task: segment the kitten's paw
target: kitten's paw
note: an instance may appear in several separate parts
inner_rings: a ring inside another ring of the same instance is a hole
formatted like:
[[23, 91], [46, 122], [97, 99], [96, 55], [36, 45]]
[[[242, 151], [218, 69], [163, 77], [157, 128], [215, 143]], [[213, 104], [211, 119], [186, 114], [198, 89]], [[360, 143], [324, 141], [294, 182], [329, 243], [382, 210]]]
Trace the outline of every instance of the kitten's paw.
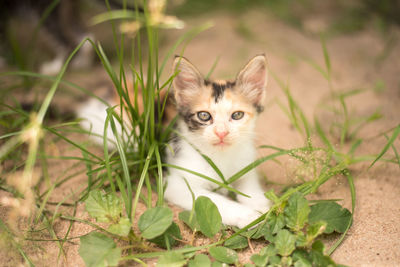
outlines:
[[246, 226], [255, 220], [259, 218], [262, 214], [254, 210], [248, 209], [247, 209], [243, 211], [238, 211], [237, 217], [235, 223], [232, 225], [238, 226], [236, 227], [242, 228]]
[[270, 208], [272, 206], [272, 202], [263, 195], [254, 195], [250, 198], [245, 197], [243, 196], [239, 196], [238, 198], [239, 202], [245, 205], [250, 208], [260, 212], [263, 213], [267, 212]]
[[252, 207], [256, 210], [263, 213], [267, 212], [271, 207], [272, 206], [272, 202], [268, 199], [263, 196], [259, 197], [255, 197], [253, 201], [251, 203], [251, 207]]

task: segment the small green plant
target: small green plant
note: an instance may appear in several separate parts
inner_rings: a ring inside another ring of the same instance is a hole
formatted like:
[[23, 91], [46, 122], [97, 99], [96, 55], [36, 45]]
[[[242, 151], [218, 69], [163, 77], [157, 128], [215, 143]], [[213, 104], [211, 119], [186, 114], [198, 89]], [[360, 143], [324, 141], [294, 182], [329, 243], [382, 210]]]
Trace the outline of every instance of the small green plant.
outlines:
[[[270, 210], [257, 226], [249, 230], [234, 228], [236, 232], [232, 235], [226, 236], [228, 229], [222, 228], [221, 217], [217, 208], [213, 202], [206, 197], [199, 196], [195, 202], [195, 207], [192, 212], [184, 211], [179, 214], [179, 218], [193, 231], [193, 236], [198, 232], [212, 239], [218, 234], [218, 241], [202, 247], [188, 247], [181, 249], [177, 249], [173, 252], [159, 253], [158, 266], [179, 266], [205, 264], [201, 266], [211, 266], [210, 255], [213, 260], [213, 267], [218, 263], [239, 264], [237, 251], [247, 248], [252, 240], [264, 239], [266, 245], [256, 254], [252, 255], [251, 260], [256, 266], [335, 266], [335, 264], [326, 253], [323, 243], [316, 238], [323, 234], [344, 233], [352, 219], [352, 214], [335, 202], [329, 201], [321, 201], [311, 205], [300, 192], [295, 192], [285, 201], [280, 200], [271, 190], [267, 195], [276, 203], [275, 208]], [[125, 237], [129, 234], [125, 230], [131, 227], [118, 227], [127, 217], [121, 217], [122, 210], [119, 199], [110, 194], [106, 195], [99, 191], [92, 191], [85, 202], [88, 213], [98, 221], [105, 222], [110, 226], [105, 230], [108, 234], [97, 232], [93, 232], [81, 238], [80, 255], [88, 266], [115, 266], [120, 260], [133, 259], [137, 260], [141, 257], [158, 255], [154, 253], [121, 257], [122, 251], [108, 235], [121, 238]], [[180, 230], [173, 221], [172, 211], [165, 207], [153, 207], [143, 213], [138, 221], [139, 239], [146, 240], [159, 246], [171, 249], [176, 242], [181, 240]], [[206, 248], [206, 254], [192, 254], [196, 251], [204, 251]]]

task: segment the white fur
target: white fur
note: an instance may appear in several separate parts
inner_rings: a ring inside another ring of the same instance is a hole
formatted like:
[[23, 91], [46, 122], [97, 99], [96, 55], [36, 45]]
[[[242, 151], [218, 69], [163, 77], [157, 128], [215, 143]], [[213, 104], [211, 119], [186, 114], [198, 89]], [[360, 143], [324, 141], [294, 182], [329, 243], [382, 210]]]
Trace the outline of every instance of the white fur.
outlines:
[[[77, 117], [81, 119], [80, 123], [81, 127], [91, 133], [91, 139], [96, 143], [101, 146], [103, 146], [103, 140], [105, 123], [107, 116], [107, 110], [108, 106], [99, 100], [94, 98], [92, 98], [87, 102], [79, 107], [77, 113]], [[108, 147], [110, 149], [115, 149], [116, 139], [110, 126], [110, 124], [107, 129]], [[117, 132], [121, 135], [122, 130], [120, 124], [116, 121], [116, 126]]]
[[40, 70], [39, 70], [41, 74], [50, 75], [54, 75], [58, 74], [64, 64], [65, 56], [64, 54], [60, 54], [52, 60], [44, 63], [40, 66]]
[[[180, 121], [178, 128], [180, 133], [186, 140], [180, 140], [178, 154], [169, 153], [167, 160], [169, 164], [180, 166], [218, 180], [222, 181], [215, 171], [191, 144], [195, 145], [202, 153], [210, 157], [223, 174], [226, 180], [256, 159], [256, 151], [253, 140], [255, 121], [246, 114], [241, 120], [235, 121], [230, 119], [231, 111], [235, 109], [235, 104], [223, 98], [220, 102], [212, 104], [210, 110], [213, 116], [213, 123], [201, 132], [190, 132], [184, 122]], [[219, 192], [212, 192], [219, 186], [198, 176], [178, 169], [170, 168], [167, 178], [167, 186], [164, 196], [168, 201], [185, 209], [192, 209], [192, 197], [184, 178], [187, 181], [196, 198], [200, 196], [208, 196], [216, 205], [221, 215], [224, 224], [237, 226], [241, 228], [247, 225], [269, 209], [271, 203], [265, 197], [256, 172], [253, 168], [241, 178], [231, 185], [241, 192], [250, 196], [250, 198], [241, 195], [237, 196], [238, 203], [226, 197], [226, 189]], [[226, 137], [227, 145], [219, 146], [213, 145], [219, 140], [213, 129], [224, 130], [230, 132]], [[247, 124], [246, 132], [240, 132], [240, 124]]]

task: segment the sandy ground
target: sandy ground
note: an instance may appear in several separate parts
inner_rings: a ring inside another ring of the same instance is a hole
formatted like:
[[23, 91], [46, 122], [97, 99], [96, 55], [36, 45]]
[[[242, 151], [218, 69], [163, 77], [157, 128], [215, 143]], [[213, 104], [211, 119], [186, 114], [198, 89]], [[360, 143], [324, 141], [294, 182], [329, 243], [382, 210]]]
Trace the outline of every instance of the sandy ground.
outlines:
[[[316, 114], [324, 127], [329, 127], [333, 118], [320, 105], [329, 94], [328, 84], [321, 74], [314, 69], [305, 61], [312, 60], [323, 66], [323, 55], [319, 38], [312, 35], [302, 33], [290, 27], [264, 12], [252, 11], [238, 16], [234, 16], [221, 12], [185, 19], [188, 29], [212, 19], [215, 26], [196, 37], [188, 46], [184, 54], [204, 73], [208, 72], [217, 56], [221, 58], [212, 76], [216, 78], [234, 78], [241, 66], [255, 54], [266, 53], [271, 71], [283, 80], [289, 82], [291, 92], [311, 121]], [[366, 141], [360, 146], [359, 154], [378, 154], [387, 140], [377, 135], [394, 127], [400, 122], [400, 79], [398, 75], [400, 68], [400, 45], [396, 43], [382, 62], [378, 60], [384, 52], [386, 42], [380, 33], [370, 30], [365, 30], [355, 34], [336, 37], [330, 40], [327, 45], [331, 58], [334, 90], [344, 91], [359, 88], [372, 88], [377, 81], [384, 81], [385, 89], [380, 92], [369, 91], [351, 98], [348, 103], [350, 113], [357, 116], [368, 116], [378, 108], [384, 117], [362, 129], [358, 135]], [[353, 167], [357, 196], [354, 223], [342, 245], [333, 254], [334, 261], [351, 266], [400, 266], [400, 170], [398, 165], [380, 163], [368, 171], [365, 163]], [[277, 103], [280, 102], [286, 105], [285, 96], [275, 80], [271, 78], [268, 87], [267, 108], [259, 119], [257, 143], [286, 148], [293, 148], [304, 145], [303, 137], [295, 131]], [[31, 241], [24, 242], [24, 247], [29, 248], [28, 253], [39, 266], [84, 266], [83, 262], [78, 253], [79, 238], [64, 244], [64, 254], [59, 255], [59, 247], [53, 242], [43, 242], [39, 244]], [[80, 171], [79, 175], [55, 190], [51, 197], [51, 201], [59, 201], [68, 195], [76, 193], [86, 182], [83, 165], [75, 166], [73, 161], [52, 160], [49, 172], [50, 177], [58, 177], [61, 169], [69, 173]], [[259, 168], [270, 182], [285, 184], [297, 182], [293, 175], [297, 165], [289, 160], [284, 160], [284, 164], [266, 163]], [[342, 204], [350, 210], [351, 202], [349, 188], [345, 179], [338, 176], [321, 187], [314, 198], [324, 198], [343, 199]], [[104, 71], [95, 68], [92, 73], [78, 74], [69, 74], [68, 79], [84, 86], [95, 86], [94, 78], [105, 75]], [[0, 266], [16, 266], [16, 262], [22, 262], [17, 253], [11, 253], [7, 250], [0, 249]], [[169, 48], [181, 33], [180, 31], [170, 31], [162, 38], [161, 55]], [[49, 154], [76, 155], [77, 151], [72, 150], [66, 145], [49, 146]], [[79, 236], [89, 232], [91, 228], [83, 224], [75, 223], [69, 236]], [[62, 237], [69, 225], [64, 221], [59, 221], [55, 226], [58, 236]], [[251, 33], [251, 37], [243, 37], [237, 30], [238, 23], [243, 23]], [[75, 217], [89, 219], [81, 204], [79, 205]], [[398, 40], [400, 33], [399, 29], [393, 29], [387, 34]], [[0, 206], [0, 219], [5, 219], [7, 209]], [[240, 257], [245, 263], [250, 253], [245, 251]], [[399, 137], [394, 144], [400, 149]], [[68, 106], [67, 101], [60, 101], [61, 105]], [[65, 214], [71, 214], [71, 209], [65, 209]], [[269, 153], [260, 149], [260, 155]], [[23, 220], [20, 225], [27, 225]], [[3, 191], [0, 196], [6, 195]]]

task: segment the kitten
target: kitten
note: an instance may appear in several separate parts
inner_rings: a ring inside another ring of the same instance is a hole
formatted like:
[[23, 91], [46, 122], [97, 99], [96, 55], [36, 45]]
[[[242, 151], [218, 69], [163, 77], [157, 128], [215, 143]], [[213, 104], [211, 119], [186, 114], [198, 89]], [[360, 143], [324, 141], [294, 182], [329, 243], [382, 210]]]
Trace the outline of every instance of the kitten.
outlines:
[[[227, 179], [246, 166], [256, 160], [256, 149], [253, 141], [255, 124], [257, 116], [262, 110], [262, 103], [265, 96], [265, 89], [267, 82], [267, 69], [265, 55], [257, 55], [239, 73], [234, 82], [226, 81], [218, 81], [212, 82], [204, 79], [197, 69], [185, 58], [175, 57], [174, 68], [179, 72], [173, 82], [175, 102], [180, 116], [177, 125], [179, 136], [170, 143], [175, 151], [167, 154], [167, 162], [208, 176], [214, 179], [220, 179], [216, 172], [194, 147], [207, 156], [213, 161]], [[214, 191], [219, 185], [184, 171], [169, 167], [169, 173], [166, 179], [167, 185], [164, 195], [169, 202], [188, 210], [192, 209], [192, 197], [185, 180], [187, 181], [196, 198], [200, 196], [208, 196], [216, 205], [221, 215], [224, 224], [237, 226], [241, 228], [253, 221], [270, 208], [270, 202], [265, 197], [256, 172], [254, 169], [230, 185], [251, 197], [246, 197], [241, 195], [237, 195], [237, 202], [228, 198], [226, 190]]]
[[[227, 179], [246, 166], [256, 160], [256, 150], [253, 139], [255, 134], [254, 130], [257, 117], [263, 108], [262, 104], [266, 94], [265, 89], [267, 82], [267, 70], [265, 55], [257, 55], [238, 74], [235, 81], [206, 81], [199, 72], [189, 61], [182, 57], [175, 57], [174, 68], [178, 73], [173, 82], [175, 101], [167, 100], [166, 115], [162, 118], [165, 126], [174, 116], [178, 111], [177, 134], [170, 142], [173, 152], [167, 150], [167, 162], [205, 175], [214, 179], [220, 179], [213, 169], [196, 149], [211, 158]], [[261, 214], [269, 209], [271, 203], [265, 197], [256, 170], [252, 170], [230, 185], [250, 197], [238, 195], [236, 201], [228, 199], [226, 190], [221, 190], [214, 192], [218, 185], [192, 174], [173, 168], [169, 168], [166, 180], [167, 185], [164, 196], [169, 202], [188, 210], [192, 208], [192, 197], [185, 179], [196, 197], [201, 196], [208, 196], [216, 205], [221, 215], [224, 224], [237, 226], [241, 228], [258, 218]], [[78, 109], [78, 117], [83, 118], [81, 122], [82, 127], [93, 133], [92, 139], [101, 145], [103, 144], [104, 122], [107, 116], [106, 110], [108, 106], [96, 99], [92, 99]], [[109, 97], [111, 106], [118, 105], [119, 97], [115, 93]], [[116, 140], [109, 126], [107, 135], [112, 141]], [[115, 149], [115, 142], [109, 142], [109, 149]], [[143, 107], [139, 103], [138, 111], [143, 112]]]

